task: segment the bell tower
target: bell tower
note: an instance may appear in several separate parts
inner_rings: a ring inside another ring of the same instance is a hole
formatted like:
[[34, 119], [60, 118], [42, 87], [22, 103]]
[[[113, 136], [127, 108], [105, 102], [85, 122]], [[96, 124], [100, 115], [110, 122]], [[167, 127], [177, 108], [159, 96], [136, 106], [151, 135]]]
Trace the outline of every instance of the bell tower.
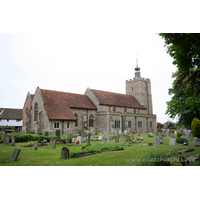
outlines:
[[136, 59], [135, 76], [133, 79], [127, 80], [126, 81], [126, 94], [128, 95], [132, 95], [143, 105], [147, 108], [147, 113], [145, 114], [153, 114], [152, 101], [151, 88], [151, 84], [150, 79], [141, 78], [140, 67], [139, 69], [138, 63], [138, 59]]

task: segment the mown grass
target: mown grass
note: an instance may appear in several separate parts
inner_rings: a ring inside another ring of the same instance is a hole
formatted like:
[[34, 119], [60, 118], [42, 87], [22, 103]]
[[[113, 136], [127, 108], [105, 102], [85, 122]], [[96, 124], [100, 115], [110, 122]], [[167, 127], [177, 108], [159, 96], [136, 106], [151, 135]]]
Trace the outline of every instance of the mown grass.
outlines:
[[[0, 165], [3, 166], [135, 166], [140, 165], [141, 162], [139, 160], [140, 159], [151, 152], [158, 152], [166, 154], [170, 151], [168, 150], [174, 151], [183, 148], [193, 148], [194, 151], [177, 155], [176, 158], [193, 155], [200, 154], [200, 147], [194, 147], [195, 143], [188, 139], [188, 146], [183, 146], [177, 142], [175, 146], [169, 145], [170, 136], [163, 137], [163, 145], [155, 146], [154, 138], [149, 138], [147, 134], [140, 136], [145, 139], [138, 145], [147, 144], [152, 141], [153, 146], [137, 146], [133, 144], [129, 146], [123, 142], [115, 143], [113, 139], [110, 143], [102, 144], [98, 141], [91, 141], [92, 146], [87, 147], [85, 151], [81, 151], [81, 148], [87, 144], [83, 143], [80, 145], [76, 145], [56, 144], [56, 149], [51, 149], [51, 146], [48, 142], [48, 146], [41, 146], [37, 148], [34, 152], [31, 147], [22, 147], [29, 143], [36, 144], [37, 141], [18, 143], [14, 144], [17, 146], [6, 145], [5, 143], [0, 143]], [[70, 149], [70, 154], [74, 153], [94, 151], [99, 150], [99, 151], [103, 150], [102, 152], [94, 155], [84, 157], [65, 159], [61, 159], [61, 149], [66, 146]], [[10, 157], [15, 147], [21, 148], [21, 151], [17, 160], [18, 161], [8, 163], [6, 162]], [[122, 146], [124, 146], [124, 150], [118, 151], [105, 151], [109, 148], [118, 148]], [[172, 161], [171, 164], [173, 166], [181, 166], [181, 163], [177, 161]], [[138, 160], [132, 160], [137, 158]], [[154, 135], [155, 138], [155, 132]], [[136, 134], [135, 137], [136, 140]]]

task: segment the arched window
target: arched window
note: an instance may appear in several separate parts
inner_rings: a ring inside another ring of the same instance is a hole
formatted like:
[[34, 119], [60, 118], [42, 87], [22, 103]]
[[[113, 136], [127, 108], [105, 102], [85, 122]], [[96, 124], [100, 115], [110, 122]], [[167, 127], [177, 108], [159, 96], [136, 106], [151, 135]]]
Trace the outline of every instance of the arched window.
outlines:
[[120, 120], [119, 119], [115, 119], [115, 128], [120, 128]]
[[75, 113], [74, 115], [76, 119], [75, 123], [75, 127], [78, 127], [78, 115]]
[[89, 127], [93, 127], [93, 122], [94, 118], [92, 114], [89, 116]]
[[36, 102], [34, 109], [34, 121], [38, 121], [38, 106]]

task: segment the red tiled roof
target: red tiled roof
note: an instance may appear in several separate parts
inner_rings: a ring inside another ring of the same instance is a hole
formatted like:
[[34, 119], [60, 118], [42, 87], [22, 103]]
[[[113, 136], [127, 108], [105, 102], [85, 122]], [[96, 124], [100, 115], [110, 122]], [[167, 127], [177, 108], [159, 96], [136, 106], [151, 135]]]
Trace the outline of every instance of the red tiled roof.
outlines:
[[22, 119], [23, 113], [23, 109], [19, 109], [7, 108], [0, 108], [0, 119]]
[[97, 98], [99, 101], [101, 105], [107, 105], [123, 107], [135, 108], [146, 109], [146, 107], [145, 106], [140, 104], [134, 96], [130, 95], [116, 93], [104, 91], [97, 90], [91, 89], [91, 90]]
[[70, 108], [77, 108], [92, 109], [96, 109], [95, 105], [92, 102], [89, 98], [89, 97], [85, 95], [77, 94], [62, 92], [47, 90], [41, 89], [42, 94], [45, 102], [44, 101], [44, 106], [47, 112], [49, 119], [66, 120], [75, 120], [75, 118]]

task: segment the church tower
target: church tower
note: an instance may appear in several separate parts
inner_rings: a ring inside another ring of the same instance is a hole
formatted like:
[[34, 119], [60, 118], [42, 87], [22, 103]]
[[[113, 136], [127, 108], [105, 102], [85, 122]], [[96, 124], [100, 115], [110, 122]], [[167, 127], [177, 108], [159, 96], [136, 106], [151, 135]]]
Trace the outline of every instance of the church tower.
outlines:
[[151, 84], [150, 79], [141, 78], [140, 69], [138, 65], [138, 59], [136, 59], [135, 77], [132, 79], [126, 81], [126, 94], [128, 95], [132, 95], [142, 104], [147, 108], [147, 113], [145, 114], [153, 114], [152, 101], [151, 88]]

